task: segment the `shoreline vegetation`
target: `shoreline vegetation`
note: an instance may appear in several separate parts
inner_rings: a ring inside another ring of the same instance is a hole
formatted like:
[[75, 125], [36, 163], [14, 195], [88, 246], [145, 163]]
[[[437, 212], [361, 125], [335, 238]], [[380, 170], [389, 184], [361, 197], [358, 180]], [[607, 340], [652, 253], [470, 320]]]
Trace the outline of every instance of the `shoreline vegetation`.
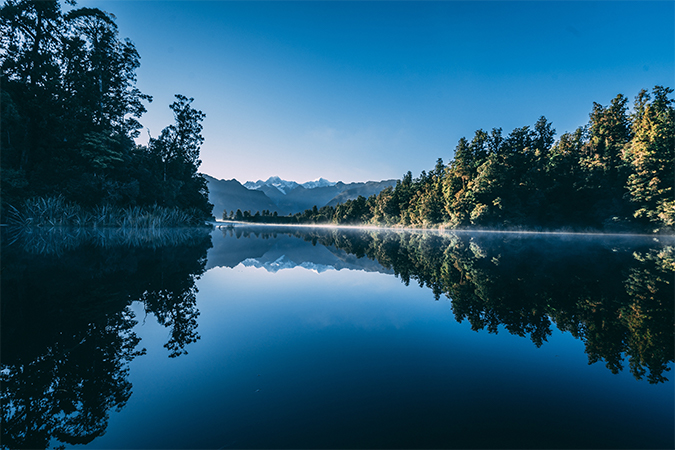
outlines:
[[565, 133], [556, 141], [554, 128], [543, 116], [531, 127], [517, 128], [504, 138], [501, 128], [476, 131], [473, 140], [460, 139], [452, 161], [447, 165], [439, 158], [434, 169], [415, 178], [409, 172], [395, 185], [367, 198], [362, 196], [335, 206], [315, 207], [293, 215], [281, 216], [271, 211], [224, 211], [222, 218], [226, 221], [287, 225], [299, 224], [370, 225], [390, 227], [457, 229], [540, 230], [544, 231], [561, 229], [585, 232], [640, 233], [672, 233], [675, 225], [675, 116], [671, 88], [656, 85], [650, 93], [643, 89], [636, 97], [632, 111], [628, 110], [628, 99], [620, 93], [607, 107], [594, 103], [589, 123], [572, 133]]
[[98, 205], [91, 209], [86, 209], [75, 203], [70, 202], [60, 197], [34, 198], [25, 202], [21, 211], [9, 205], [7, 213], [7, 226], [21, 228], [33, 227], [48, 228], [63, 227], [122, 228], [127, 229], [150, 228], [172, 228], [188, 226], [207, 226], [199, 211], [164, 207], [156, 205], [148, 207], [130, 206], [126, 207], [103, 205]]
[[[191, 106], [193, 99], [179, 94], [170, 106], [175, 120], [144, 146], [134, 144], [142, 128], [139, 120], [152, 97], [136, 88], [136, 71], [140, 66], [140, 56], [131, 41], [119, 37], [114, 15], [95, 8], [77, 8], [68, 1], [64, 12], [59, 1], [6, 0], [0, 11], [1, 118], [0, 149], [1, 189], [0, 222], [24, 227], [45, 226], [169, 227], [202, 225], [213, 218], [206, 179], [198, 170], [204, 113]], [[521, 127], [504, 136], [501, 128], [476, 131], [473, 139], [460, 138], [449, 165], [439, 158], [434, 168], [414, 178], [409, 171], [393, 186], [367, 198], [362, 196], [335, 206], [317, 207], [284, 217], [270, 211], [219, 211], [224, 220], [285, 225], [300, 224], [371, 225], [390, 227], [459, 229], [592, 230], [600, 232], [672, 233], [675, 226], [675, 112], [672, 87], [658, 86], [639, 92], [630, 110], [627, 97], [619, 93], [607, 107], [594, 102], [588, 124], [555, 139], [556, 131], [543, 115], [534, 125]]]
[[139, 228], [107, 227], [57, 226], [59, 227], [1, 227], [3, 245], [19, 248], [27, 254], [48, 255], [55, 255], [60, 256], [84, 246], [113, 249], [117, 247], [161, 249], [189, 244], [209, 237], [212, 229], [208, 227], [183, 226], [177, 227], [160, 227], [156, 228], [144, 227]]
[[87, 243], [100, 247], [109, 247], [117, 245], [157, 248], [181, 245], [209, 234], [213, 227], [203, 220], [199, 211], [194, 211], [156, 206], [143, 208], [135, 206], [125, 208], [105, 205], [95, 207], [89, 210], [67, 201], [63, 197], [34, 198], [25, 202], [22, 212], [10, 206], [6, 210], [6, 223], [1, 226], [3, 244], [16, 245], [29, 253], [49, 255], [54, 254], [58, 255]]
[[204, 113], [192, 107], [193, 99], [178, 94], [170, 107], [175, 121], [163, 129], [157, 138], [151, 135], [147, 145], [136, 145], [135, 140], [143, 127], [139, 121], [152, 97], [136, 88], [136, 71], [140, 66], [140, 56], [131, 40], [119, 38], [114, 15], [96, 8], [77, 8], [74, 1], [63, 5], [58, 1], [6, 0], [0, 9], [1, 122], [0, 147], [1, 191], [0, 222], [25, 227], [98, 227], [149, 228], [203, 225], [212, 218], [206, 179], [198, 170]]

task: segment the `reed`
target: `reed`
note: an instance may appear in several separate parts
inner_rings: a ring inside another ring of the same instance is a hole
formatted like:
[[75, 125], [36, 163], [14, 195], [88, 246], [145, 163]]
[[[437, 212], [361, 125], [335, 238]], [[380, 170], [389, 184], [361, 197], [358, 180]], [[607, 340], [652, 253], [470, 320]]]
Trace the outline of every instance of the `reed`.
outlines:
[[146, 207], [132, 206], [124, 208], [108, 205], [98, 205], [89, 210], [68, 201], [61, 196], [55, 197], [40, 197], [27, 200], [20, 209], [10, 206], [6, 209], [5, 220], [8, 225], [24, 228], [37, 227], [41, 228], [66, 227], [85, 228], [89, 227], [100, 228], [147, 229], [183, 227], [200, 225], [204, 223], [192, 209], [187, 211], [176, 208], [168, 208], [156, 205]]
[[153, 249], [174, 246], [187, 245], [208, 238], [211, 229], [203, 227], [142, 228], [100, 227], [28, 227], [21, 228], [6, 227], [2, 232], [3, 241], [28, 253], [44, 255], [60, 255], [82, 246], [93, 246], [99, 248], [129, 247]]

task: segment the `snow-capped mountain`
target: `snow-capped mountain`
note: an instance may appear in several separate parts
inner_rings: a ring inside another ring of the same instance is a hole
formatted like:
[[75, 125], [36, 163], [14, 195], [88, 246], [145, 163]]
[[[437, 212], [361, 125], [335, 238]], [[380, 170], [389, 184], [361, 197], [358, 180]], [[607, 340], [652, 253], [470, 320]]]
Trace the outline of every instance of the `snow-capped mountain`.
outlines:
[[293, 181], [289, 181], [283, 180], [277, 176], [269, 177], [266, 181], [259, 180], [255, 182], [248, 181], [244, 183], [244, 187], [253, 190], [258, 190], [264, 187], [273, 187], [279, 190], [284, 195], [301, 185]]
[[366, 198], [396, 184], [396, 180], [371, 181], [356, 183], [331, 182], [323, 178], [301, 184], [293, 181], [286, 181], [276, 176], [269, 178], [265, 181], [259, 180], [255, 182], [249, 181], [241, 185], [235, 180], [218, 180], [211, 177], [207, 177], [210, 201], [215, 205], [214, 210], [216, 217], [220, 218], [224, 211], [229, 214], [239, 209], [243, 212], [249, 210], [252, 214], [258, 211], [265, 211], [276, 212], [281, 215], [294, 214], [316, 206], [320, 208], [326, 205], [334, 206], [362, 195]]
[[249, 181], [243, 184], [247, 188], [253, 190], [261, 190], [264, 186], [277, 188], [283, 195], [287, 194], [299, 186], [301, 186], [307, 189], [312, 189], [322, 187], [334, 186], [336, 183], [327, 180], [323, 178], [299, 184], [298, 182], [284, 180], [277, 176], [269, 177], [266, 181], [259, 180], [255, 182]]
[[309, 189], [315, 189], [313, 188], [332, 186], [336, 185], [336, 183], [335, 182], [331, 182], [323, 178], [320, 178], [317, 180], [306, 182], [301, 184], [304, 188]]

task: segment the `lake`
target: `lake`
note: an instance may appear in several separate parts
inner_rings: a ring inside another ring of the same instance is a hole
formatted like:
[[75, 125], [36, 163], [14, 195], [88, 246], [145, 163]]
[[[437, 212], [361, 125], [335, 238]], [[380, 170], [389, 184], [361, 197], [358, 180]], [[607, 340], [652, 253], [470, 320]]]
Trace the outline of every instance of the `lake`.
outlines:
[[144, 232], [56, 230], [16, 234], [3, 230], [2, 267], [2, 445], [7, 448], [546, 448], [674, 448], [675, 385], [673, 381], [675, 240], [671, 237], [412, 231], [235, 225], [207, 230], [172, 230], [165, 233]]

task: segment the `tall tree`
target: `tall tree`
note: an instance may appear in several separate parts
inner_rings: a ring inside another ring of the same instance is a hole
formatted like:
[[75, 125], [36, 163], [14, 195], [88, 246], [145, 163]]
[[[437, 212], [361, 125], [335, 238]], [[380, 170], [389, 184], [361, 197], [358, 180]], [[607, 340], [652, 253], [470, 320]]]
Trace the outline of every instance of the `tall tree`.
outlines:
[[626, 147], [623, 157], [630, 165], [633, 172], [629, 175], [627, 185], [631, 201], [636, 204], [635, 217], [648, 220], [657, 227], [675, 227], [675, 202], [674, 195], [675, 175], [673, 171], [675, 166], [675, 115], [674, 100], [667, 96], [673, 93], [673, 89], [656, 85], [652, 92], [653, 98], [646, 90], [642, 90], [636, 97], [633, 116], [632, 139]]
[[151, 100], [150, 96], [141, 93], [135, 86], [136, 78], [135, 71], [140, 65], [140, 57], [133, 44], [128, 40], [121, 41], [118, 37], [118, 31], [112, 15], [95, 8], [80, 8], [69, 12], [65, 17], [69, 28], [69, 35], [65, 45], [63, 57], [66, 68], [64, 80], [64, 88], [70, 100], [70, 114], [99, 132], [125, 134], [137, 136], [140, 125], [137, 119], [146, 111], [142, 100]]
[[58, 1], [8, 0], [0, 10], [0, 58], [2, 70], [1, 82], [3, 109], [2, 145], [3, 151], [3, 166], [7, 165], [23, 174], [40, 162], [50, 147], [49, 138], [56, 132], [55, 125], [59, 123], [60, 77], [60, 68], [58, 58], [63, 21]]
[[134, 200], [117, 193], [133, 191], [133, 183], [122, 181], [128, 175], [129, 160], [140, 125], [137, 120], [145, 110], [143, 102], [151, 99], [135, 87], [135, 71], [139, 66], [139, 56], [131, 42], [119, 40], [113, 16], [95, 8], [74, 9], [64, 15], [58, 1], [8, 0], [0, 10], [0, 62], [2, 66], [2, 137], [2, 175], [3, 204], [18, 203], [29, 196], [61, 194], [82, 204], [109, 203]]
[[149, 146], [149, 151], [161, 164], [162, 177], [161, 184], [164, 205], [182, 208], [195, 208], [205, 217], [210, 217], [213, 205], [208, 202], [208, 189], [206, 181], [202, 174], [198, 173], [198, 168], [201, 163], [199, 159], [199, 152], [203, 139], [201, 132], [203, 128], [201, 123], [205, 117], [204, 113], [191, 107], [193, 100], [177, 93], [176, 101], [169, 105], [174, 114], [175, 123], [164, 128], [159, 137], [150, 141]]

